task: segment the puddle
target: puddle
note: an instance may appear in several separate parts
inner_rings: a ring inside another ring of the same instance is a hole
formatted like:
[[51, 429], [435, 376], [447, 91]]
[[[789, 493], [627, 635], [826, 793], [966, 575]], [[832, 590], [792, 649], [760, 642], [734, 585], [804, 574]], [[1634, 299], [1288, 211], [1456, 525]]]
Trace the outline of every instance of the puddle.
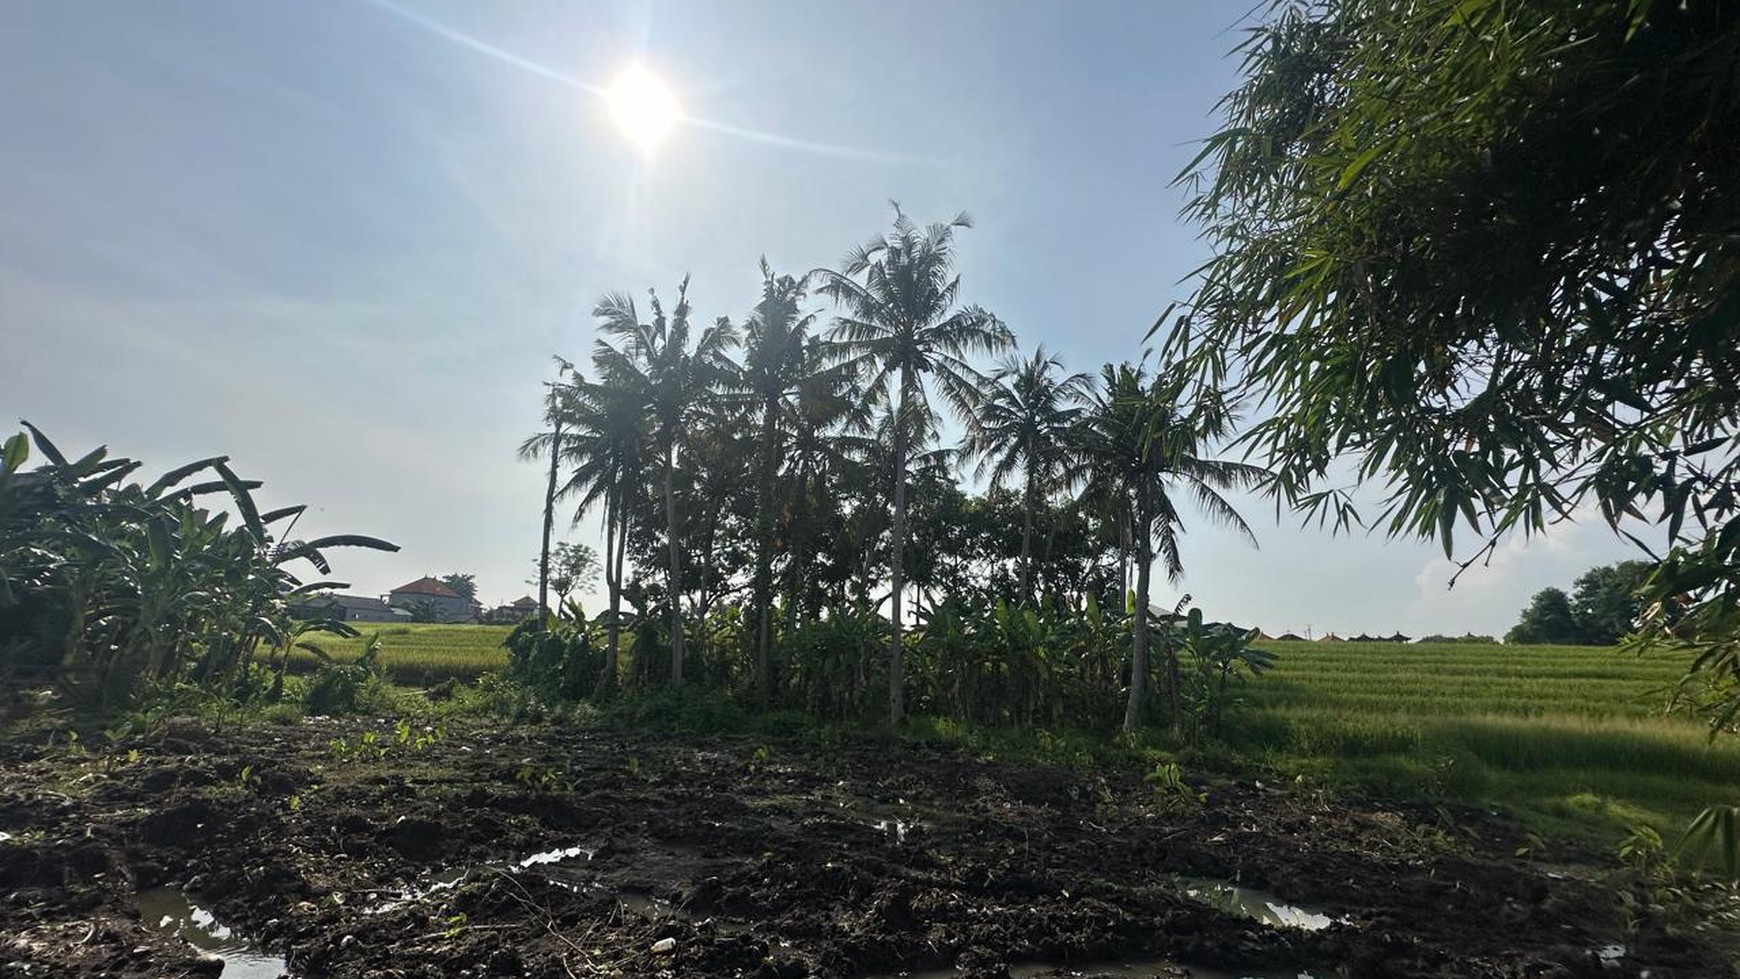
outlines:
[[870, 823], [871, 827], [879, 832], [892, 834], [897, 843], [904, 843], [910, 831], [920, 828], [921, 824], [907, 821], [882, 819]]
[[[1603, 970], [1617, 970], [1623, 967], [1623, 961], [1629, 953], [1628, 947], [1620, 943], [1610, 943], [1591, 950]], [[1643, 970], [1641, 974], [1645, 979], [1649, 976], [1649, 970]]]
[[1288, 904], [1271, 894], [1225, 882], [1184, 878], [1181, 882], [1187, 896], [1230, 914], [1240, 915], [1270, 926], [1280, 928], [1295, 928], [1310, 931], [1322, 930], [1342, 920], [1331, 916]]
[[[1157, 960], [1071, 965], [1036, 963], [1009, 965], [1008, 972], [1011, 979], [1050, 979], [1054, 977], [1089, 977], [1108, 976], [1120, 979], [1314, 979], [1313, 974], [1299, 969], [1267, 970], [1229, 970]], [[904, 972], [896, 976], [867, 977], [867, 979], [957, 979], [962, 974], [952, 969]]]
[[284, 958], [264, 952], [238, 936], [228, 927], [217, 921], [211, 913], [190, 901], [181, 891], [173, 888], [156, 888], [139, 893], [135, 900], [144, 925], [159, 933], [180, 938], [196, 948], [220, 956], [224, 963], [222, 979], [276, 979], [289, 973]]
[[539, 865], [559, 863], [577, 857], [583, 856], [588, 860], [592, 859], [596, 851], [594, 849], [578, 846], [554, 849], [534, 854], [516, 863], [516, 867], [523, 869]]

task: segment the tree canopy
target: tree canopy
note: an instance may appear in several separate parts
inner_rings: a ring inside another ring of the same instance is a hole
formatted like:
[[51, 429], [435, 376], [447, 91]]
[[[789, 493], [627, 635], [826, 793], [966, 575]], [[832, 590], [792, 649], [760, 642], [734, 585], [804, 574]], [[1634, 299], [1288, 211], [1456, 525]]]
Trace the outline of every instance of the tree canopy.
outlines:
[[[1332, 0], [1276, 4], [1242, 47], [1246, 82], [1222, 101], [1225, 123], [1181, 179], [1214, 253], [1167, 342], [1206, 376], [1262, 398], [1265, 414], [1244, 443], [1274, 468], [1273, 493], [1322, 520], [1437, 538], [1467, 568], [1508, 532], [1535, 533], [1560, 520], [1593, 513], [1664, 560], [1645, 591], [1645, 636], [1695, 648], [1700, 668], [1731, 691], [1713, 708], [1712, 724], [1726, 728], [1740, 711], [1740, 495], [1740, 245], [1740, 9], [1729, 3], [1616, 0], [1557, 5]], [[1335, 459], [1352, 458], [1358, 476], [1388, 490], [1380, 514], [1359, 514], [1346, 489], [1328, 479]], [[1481, 545], [1456, 550], [1458, 528], [1476, 533]]]
[[1505, 634], [1506, 644], [1576, 644], [1582, 642], [1582, 634], [1575, 620], [1569, 597], [1562, 589], [1550, 587], [1536, 593], [1521, 614], [1519, 623]]
[[474, 601], [476, 597], [477, 588], [474, 574], [456, 572], [443, 575], [437, 580], [469, 602]]

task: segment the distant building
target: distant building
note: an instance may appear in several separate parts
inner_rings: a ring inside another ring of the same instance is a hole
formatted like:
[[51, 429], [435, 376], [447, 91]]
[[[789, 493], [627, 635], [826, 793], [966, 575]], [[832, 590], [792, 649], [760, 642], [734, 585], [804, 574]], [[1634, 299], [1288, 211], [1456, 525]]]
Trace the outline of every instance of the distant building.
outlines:
[[512, 602], [501, 605], [489, 611], [484, 617], [485, 622], [499, 624], [515, 624], [535, 615], [539, 609], [537, 600], [529, 596], [524, 596]]
[[393, 621], [403, 618], [380, 599], [363, 596], [332, 594], [320, 594], [297, 604], [296, 611], [298, 615], [307, 618], [357, 622], [375, 622]]
[[1295, 633], [1287, 632], [1276, 638], [1275, 641], [1296, 642], [1306, 641]]
[[435, 609], [437, 622], [466, 622], [476, 619], [476, 611], [473, 603], [435, 578], [426, 576], [393, 589], [388, 595], [386, 604], [395, 608], [410, 611], [421, 605], [429, 605]]
[[1399, 632], [1397, 632], [1385, 641], [1396, 643], [1409, 643], [1413, 641], [1411, 638]]
[[1327, 633], [1315, 641], [1322, 642], [1343, 642], [1346, 641], [1332, 633]]

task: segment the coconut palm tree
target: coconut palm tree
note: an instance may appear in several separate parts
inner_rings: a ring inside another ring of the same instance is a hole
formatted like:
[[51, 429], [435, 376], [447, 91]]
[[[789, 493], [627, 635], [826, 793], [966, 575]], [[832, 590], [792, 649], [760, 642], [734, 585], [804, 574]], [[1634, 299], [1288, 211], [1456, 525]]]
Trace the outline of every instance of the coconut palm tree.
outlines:
[[[1158, 556], [1170, 581], [1179, 581], [1185, 572], [1177, 540], [1184, 527], [1176, 495], [1186, 495], [1212, 520], [1238, 532], [1254, 545], [1256, 540], [1248, 525], [1221, 493], [1255, 486], [1270, 473], [1257, 466], [1203, 457], [1207, 446], [1229, 435], [1235, 414], [1216, 392], [1193, 389], [1182, 372], [1162, 371], [1152, 377], [1142, 365], [1105, 365], [1084, 429], [1081, 448], [1089, 473], [1086, 496], [1115, 502], [1111, 514], [1128, 532], [1135, 554], [1136, 580], [1130, 686], [1123, 727], [1128, 732], [1139, 726], [1149, 668], [1149, 612], [1152, 566]], [[1175, 650], [1168, 648], [1168, 692], [1171, 718], [1178, 723], [1179, 673]]]
[[666, 524], [673, 685], [683, 683], [684, 632], [680, 597], [682, 588], [680, 530], [674, 485], [679, 452], [691, 422], [704, 407], [716, 380], [730, 369], [726, 354], [736, 341], [736, 331], [723, 319], [700, 331], [691, 344], [690, 304], [687, 299], [688, 277], [678, 287], [677, 302], [668, 316], [655, 292], [650, 294], [651, 321], [642, 323], [633, 300], [622, 294], [606, 294], [593, 309], [603, 336], [594, 344], [593, 363], [601, 384], [642, 409], [648, 421], [652, 455], [659, 460]]
[[933, 388], [962, 417], [970, 414], [981, 377], [965, 359], [975, 353], [993, 354], [1013, 344], [1010, 332], [995, 316], [976, 306], [959, 305], [960, 278], [955, 269], [954, 232], [971, 224], [965, 213], [950, 222], [919, 229], [896, 207], [893, 229], [849, 252], [839, 270], [816, 269], [820, 289], [842, 309], [834, 334], [846, 359], [870, 378], [870, 389], [893, 405], [896, 419], [892, 457], [893, 503], [891, 562], [890, 723], [898, 725], [904, 714], [901, 605], [907, 494], [907, 425], [900, 422], [914, 412], [930, 412], [928, 389]]
[[[550, 575], [550, 560], [555, 508], [558, 497], [558, 480], [567, 412], [564, 404], [573, 386], [559, 380], [546, 383], [544, 421], [550, 428], [528, 438], [519, 446], [518, 455], [522, 461], [548, 457], [549, 467], [545, 496], [541, 544], [538, 565], [538, 604], [541, 626], [547, 622], [549, 609], [548, 598]], [[558, 377], [573, 371], [573, 365], [562, 358], [555, 357]]]
[[778, 475], [795, 438], [805, 424], [806, 404], [848, 390], [855, 373], [834, 355], [834, 344], [815, 332], [816, 314], [803, 311], [807, 288], [805, 281], [789, 276], [776, 276], [762, 259], [763, 294], [743, 329], [744, 354], [742, 367], [722, 383], [722, 395], [759, 417], [756, 443], [755, 561], [752, 596], [756, 622], [754, 636], [754, 665], [757, 694], [765, 706], [771, 695], [771, 670], [773, 575], [777, 511], [783, 509], [778, 498]]
[[[620, 658], [621, 606], [629, 515], [643, 504], [646, 493], [644, 476], [652, 439], [648, 417], [640, 401], [621, 390], [582, 379], [576, 371], [574, 383], [559, 388], [562, 427], [561, 458], [570, 468], [568, 476], [555, 493], [555, 500], [575, 500], [574, 523], [596, 508], [601, 510], [605, 548], [603, 569], [608, 595], [607, 648], [600, 689], [610, 690], [616, 682]], [[550, 432], [529, 438], [521, 448], [522, 456], [541, 453]]]
[[963, 448], [968, 457], [979, 459], [975, 478], [989, 477], [994, 485], [1006, 485], [1020, 476], [1023, 498], [1023, 522], [1020, 554], [1022, 599], [1033, 600], [1034, 569], [1032, 539], [1035, 514], [1041, 502], [1048, 501], [1067, 460], [1072, 433], [1092, 392], [1092, 381], [1086, 373], [1062, 374], [1062, 361], [1041, 346], [1027, 359], [1012, 355], [1000, 361], [969, 420]]

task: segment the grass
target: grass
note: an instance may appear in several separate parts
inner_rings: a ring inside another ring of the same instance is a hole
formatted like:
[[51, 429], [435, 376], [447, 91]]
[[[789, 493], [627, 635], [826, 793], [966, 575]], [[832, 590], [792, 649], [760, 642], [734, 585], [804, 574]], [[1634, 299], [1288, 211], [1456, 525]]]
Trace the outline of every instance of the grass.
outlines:
[[1279, 656], [1275, 670], [1242, 689], [1245, 702], [1229, 734], [1244, 754], [1277, 771], [1386, 794], [1431, 796], [1507, 807], [1548, 835], [1570, 835], [1611, 841], [1641, 822], [1671, 837], [1707, 804], [1735, 802], [1740, 795], [1740, 746], [1729, 740], [1711, 744], [1703, 727], [1690, 719], [1661, 716], [1667, 689], [1682, 673], [1685, 663], [1669, 657], [1639, 658], [1610, 648], [1399, 644], [1263, 643]]
[[[353, 662], [360, 656], [369, 638], [378, 635], [382, 644], [378, 660], [389, 681], [404, 685], [431, 685], [450, 678], [466, 682], [485, 672], [503, 672], [508, 659], [502, 644], [512, 627], [465, 624], [384, 624], [376, 628], [368, 623], [355, 623], [361, 636], [349, 640], [329, 635], [310, 637], [311, 641], [322, 648], [335, 662]], [[316, 669], [321, 661], [313, 654], [299, 650], [292, 653], [291, 670], [304, 671]]]
[[[1278, 657], [1274, 670], [1240, 689], [1244, 704], [1229, 716], [1227, 735], [1240, 758], [1279, 774], [1401, 798], [1428, 797], [1506, 807], [1547, 835], [1615, 841], [1636, 824], [1647, 824], [1671, 839], [1705, 805], [1740, 801], [1740, 745], [1728, 740], [1711, 745], [1702, 727], [1689, 719], [1661, 716], [1667, 688], [1681, 675], [1685, 662], [1668, 657], [1640, 658], [1608, 648], [1442, 644], [1264, 642]], [[423, 624], [363, 625], [361, 639], [317, 639], [338, 662], [355, 660], [370, 635], [381, 636], [381, 663], [389, 680], [402, 685], [425, 685], [505, 670], [507, 626]], [[1103, 736], [1033, 733], [1017, 737], [977, 731], [972, 746], [1004, 756], [1089, 764], [1113, 748]], [[915, 719], [913, 736], [961, 740], [948, 722]], [[648, 716], [689, 716], [654, 698]], [[319, 661], [299, 652], [292, 667], [311, 670]]]

